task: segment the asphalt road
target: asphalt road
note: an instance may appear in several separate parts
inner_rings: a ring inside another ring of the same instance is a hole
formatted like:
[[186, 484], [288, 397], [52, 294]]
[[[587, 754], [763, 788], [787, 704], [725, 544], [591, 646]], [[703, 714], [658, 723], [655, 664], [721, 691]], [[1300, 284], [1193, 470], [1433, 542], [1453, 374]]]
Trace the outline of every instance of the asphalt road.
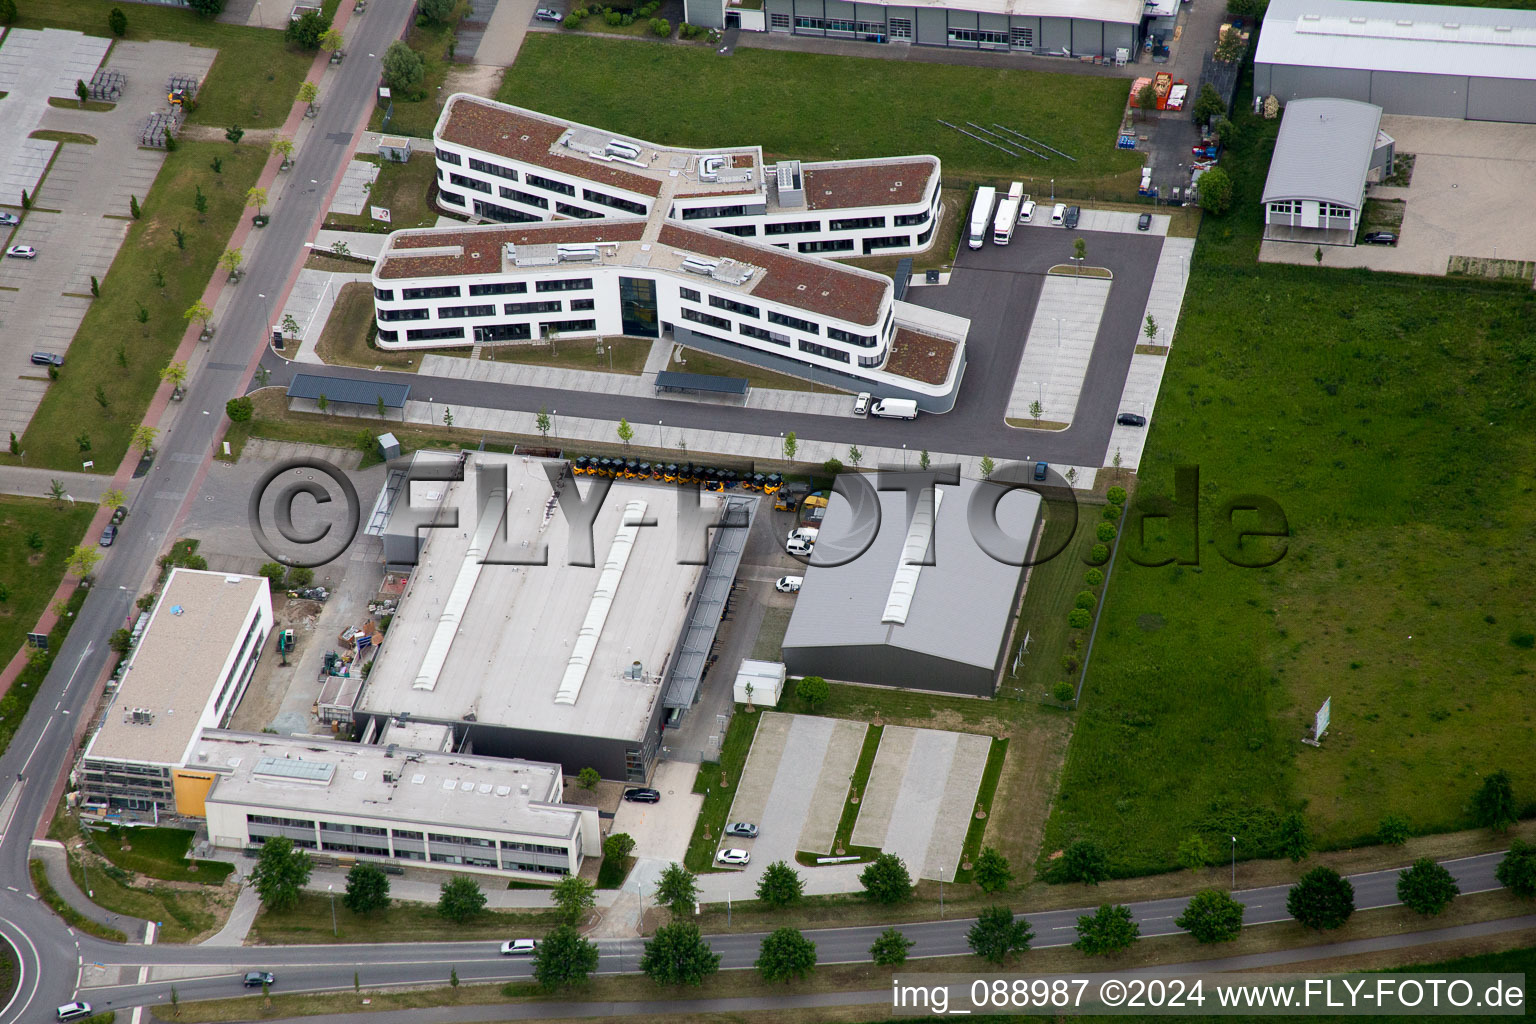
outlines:
[[[1017, 231], [1011, 246], [959, 251], [956, 273], [946, 287], [913, 287], [907, 300], [971, 318], [968, 363], [954, 411], [941, 415], [924, 415], [913, 421], [798, 414], [697, 402], [681, 398], [625, 398], [619, 411], [609, 395], [378, 370], [328, 366], [327, 375], [369, 381], [410, 383], [413, 396], [457, 407], [469, 406], [530, 412], [557, 407], [562, 414], [610, 420], [621, 412], [634, 423], [663, 420], [670, 425], [774, 436], [792, 430], [800, 437], [852, 444], [990, 456], [997, 460], [1044, 461], [1070, 465], [1102, 465], [1139, 331], [1163, 238], [1154, 235], [1033, 229]], [[1072, 425], [1064, 431], [1023, 430], [1007, 426], [1004, 419], [1046, 269], [1067, 260], [1077, 237], [1085, 238], [1092, 263], [1112, 269], [1115, 276]], [[270, 353], [265, 359], [272, 385], [284, 385], [307, 368]]]

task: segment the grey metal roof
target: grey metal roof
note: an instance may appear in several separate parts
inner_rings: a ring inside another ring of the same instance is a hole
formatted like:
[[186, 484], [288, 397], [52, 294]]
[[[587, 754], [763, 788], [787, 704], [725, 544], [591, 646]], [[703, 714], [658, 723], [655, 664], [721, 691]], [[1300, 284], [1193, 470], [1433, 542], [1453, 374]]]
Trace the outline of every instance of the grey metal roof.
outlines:
[[381, 397], [386, 408], [403, 409], [410, 389], [410, 385], [377, 382], [347, 378], [299, 373], [295, 375], [287, 390], [287, 397], [314, 400], [323, 394], [328, 401], [371, 406], [375, 406]]
[[1263, 202], [1300, 199], [1325, 201], [1356, 209], [1361, 205], [1367, 172], [1375, 149], [1382, 108], [1358, 101], [1332, 98], [1295, 99], [1286, 106], [1263, 193]]
[[[991, 669], [1011, 618], [1012, 604], [1022, 569], [993, 559], [972, 538], [966, 512], [977, 482], [963, 478], [958, 487], [943, 486], [934, 532], [933, 564], [921, 566], [904, 625], [881, 622], [908, 533], [906, 494], [901, 491], [879, 491], [880, 528], [869, 548], [845, 566], [808, 565], [782, 645], [786, 649], [884, 645]], [[830, 551], [855, 543], [854, 513], [848, 500], [834, 489], [817, 542], [817, 550]], [[1011, 492], [998, 506], [998, 519], [1010, 537], [1029, 537], [1038, 517], [1040, 500], [1032, 491]]]
[[684, 390], [717, 393], [744, 395], [749, 391], [749, 378], [719, 376], [673, 371], [658, 371], [655, 384], [657, 390]]
[[1372, 0], [1272, 0], [1265, 15], [1255, 56], [1255, 63], [1467, 76], [1483, 78], [1536, 79], [1536, 11], [1380, 2]]

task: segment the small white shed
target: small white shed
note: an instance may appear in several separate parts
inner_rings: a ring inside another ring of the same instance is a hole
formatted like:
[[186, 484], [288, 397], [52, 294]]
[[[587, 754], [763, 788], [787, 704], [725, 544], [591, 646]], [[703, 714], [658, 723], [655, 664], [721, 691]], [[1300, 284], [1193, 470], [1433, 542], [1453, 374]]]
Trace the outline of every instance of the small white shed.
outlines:
[[[786, 678], [786, 667], [783, 663], [751, 660], [743, 660], [735, 680], [734, 698], [737, 703], [745, 704], [750, 703], [756, 706], [776, 707], [779, 702]], [[748, 686], [752, 689], [748, 695]]]

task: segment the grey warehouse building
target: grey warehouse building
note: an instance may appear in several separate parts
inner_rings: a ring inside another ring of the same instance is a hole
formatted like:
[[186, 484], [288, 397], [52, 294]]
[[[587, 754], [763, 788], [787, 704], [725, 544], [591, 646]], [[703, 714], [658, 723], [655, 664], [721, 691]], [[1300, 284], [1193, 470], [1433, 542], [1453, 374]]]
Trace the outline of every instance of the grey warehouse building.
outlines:
[[687, 21], [705, 26], [900, 45], [924, 45], [1071, 57], [1115, 57], [1117, 49], [1136, 55], [1146, 6], [1143, 0], [960, 0], [956, 4], [893, 4], [853, 2], [849, 0], [685, 0]]
[[1266, 239], [1321, 244], [1353, 245], [1360, 222], [1367, 182], [1391, 174], [1395, 142], [1379, 129], [1381, 108], [1361, 101], [1330, 99], [1295, 100], [1286, 107], [1263, 192]]
[[1335, 97], [1371, 103], [1392, 114], [1536, 124], [1536, 11], [1336, 0], [1274, 0], [1265, 15], [1255, 56], [1254, 95], [1274, 95], [1283, 103], [1302, 98]]
[[[897, 490], [878, 491], [880, 526], [866, 550], [843, 565], [830, 564], [862, 549], [867, 515], [857, 515], [850, 500], [834, 489], [782, 646], [783, 659], [791, 675], [817, 675], [837, 680], [985, 697], [994, 694], [1025, 576], [1021, 567], [996, 560], [976, 542], [968, 520], [968, 509], [981, 483], [963, 478], [958, 486], [938, 486], [908, 519], [906, 492]], [[1013, 490], [997, 506], [997, 522], [1020, 549], [1033, 541], [1040, 519], [1040, 496], [1028, 490]], [[933, 564], [921, 565], [931, 524]]]

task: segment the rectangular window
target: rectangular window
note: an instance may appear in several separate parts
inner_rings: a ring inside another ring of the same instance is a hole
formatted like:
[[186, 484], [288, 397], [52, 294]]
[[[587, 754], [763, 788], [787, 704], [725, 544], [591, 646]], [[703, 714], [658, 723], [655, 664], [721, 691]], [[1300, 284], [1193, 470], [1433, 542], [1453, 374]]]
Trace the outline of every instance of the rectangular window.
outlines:
[[571, 311], [591, 311], [595, 309], [595, 300], [590, 298], [578, 298], [571, 300], [570, 307]]
[[437, 319], [459, 319], [495, 315], [495, 304], [441, 307], [437, 311]]
[[393, 301], [394, 297], [393, 289], [383, 289], [375, 287], [374, 292], [376, 300], [381, 301]]
[[396, 341], [398, 337], [398, 332], [394, 330], [385, 330], [381, 329], [377, 331], [377, 339], [381, 341], [392, 342]]
[[[621, 325], [623, 333], [630, 336], [655, 338], [659, 336], [659, 319], [655, 280], [647, 278], [635, 278], [620, 276], [619, 281], [619, 290]], [[573, 300], [572, 309], [584, 308], [591, 309], [590, 300]], [[580, 307], [580, 302], [588, 302], [588, 306]]]
[[474, 328], [474, 341], [479, 342], [496, 342], [526, 340], [531, 338], [531, 325], [527, 323], [519, 324], [505, 324], [478, 326]]
[[1033, 49], [1033, 28], [1014, 26], [1011, 30], [1010, 44], [1014, 49]]
[[917, 236], [916, 243], [919, 247], [926, 245], [932, 236], [937, 224], [931, 225]]
[[412, 288], [407, 288], [402, 291], [402, 299], [407, 300], [446, 298], [458, 298], [462, 294], [458, 285], [452, 286], [439, 286]]
[[478, 171], [514, 181], [518, 180], [517, 170], [472, 157], [468, 161], [469, 168]]
[[498, 190], [501, 198], [517, 202], [542, 209], [549, 209], [549, 202], [547, 198], [504, 186], [499, 186]]
[[406, 331], [407, 340], [417, 341], [424, 340], [450, 340], [457, 339], [462, 340], [464, 336], [464, 328], [460, 326], [449, 327], [414, 329]]
[[473, 203], [473, 211], [476, 215], [492, 221], [506, 223], [535, 222], [542, 219], [536, 215], [512, 209], [493, 203], [475, 199]]
[[910, 235], [898, 235], [894, 236], [885, 236], [863, 239], [863, 249], [866, 254], [879, 249], [905, 247], [910, 244]]
[[801, 242], [797, 244], [798, 251], [802, 253], [813, 253], [847, 251], [853, 251], [855, 242], [851, 239], [833, 239], [814, 242]]
[[807, 221], [803, 222], [788, 222], [768, 223], [765, 227], [765, 235], [779, 235], [814, 232], [821, 230], [821, 223], [817, 221]]
[[584, 198], [588, 201], [626, 212], [638, 215], [644, 215], [648, 212], [646, 207], [642, 204], [593, 190], [584, 188], [582, 194]]
[[760, 317], [760, 311], [757, 307], [712, 294], [709, 298], [709, 304], [714, 307], [731, 311], [755, 319]]
[[796, 28], [818, 31], [879, 36], [884, 37], [885, 27], [882, 23], [866, 22], [844, 19], [827, 19], [808, 17], [795, 17]]
[[438, 195], [439, 201], [447, 204], [461, 207], [465, 205], [466, 201], [465, 197], [461, 194], [444, 189], [440, 189]]
[[756, 237], [757, 233], [756, 225], [750, 224], [743, 225], [727, 226], [718, 227], [716, 230], [729, 234], [741, 237]]
[[572, 185], [548, 179], [530, 172], [525, 172], [524, 181], [531, 186], [542, 188], [546, 190], [574, 197], [577, 189]]
[[745, 205], [738, 204], [727, 206], [684, 208], [681, 212], [683, 220], [707, 219], [746, 216], [748, 211]]
[[564, 202], [557, 201], [555, 205], [556, 213], [579, 219], [596, 219], [604, 217], [602, 213], [574, 206]]
[[488, 183], [456, 173], [450, 173], [449, 178], [452, 184], [475, 191], [490, 194], [494, 192], [492, 186]]
[[793, 328], [811, 334], [820, 334], [819, 325], [799, 318], [772, 311], [769, 311], [767, 317], [770, 323]]
[[470, 285], [468, 295], [472, 297], [513, 294], [527, 294], [527, 282], [518, 281], [516, 282], [500, 282]]
[[798, 344], [800, 351], [817, 355], [840, 362], [846, 363], [850, 362], [850, 354], [844, 351], [801, 340]]
[[504, 307], [505, 315], [514, 315], [561, 312], [563, 307], [558, 299], [548, 301], [535, 301], [507, 303]]
[[926, 211], [916, 214], [898, 215], [894, 217], [893, 224], [898, 227], [913, 226], [924, 223], [929, 219], [930, 213]]
[[701, 295], [697, 290], [685, 287], [680, 287], [679, 292], [682, 299], [695, 302], [701, 302]]
[[1009, 41], [1008, 32], [951, 27], [948, 31], [949, 41], [953, 43], [966, 43], [986, 45], [1007, 45]]
[[829, 226], [831, 231], [844, 231], [874, 228], [882, 228], [886, 226], [886, 220], [884, 216], [870, 216], [857, 218], [835, 219], [831, 220]]
[[546, 334], [551, 331], [566, 333], [596, 331], [596, 322], [592, 319], [581, 319], [579, 320], [572, 320], [549, 322], [545, 322], [540, 325], [542, 333]]
[[776, 332], [771, 332], [747, 323], [739, 323], [738, 330], [742, 335], [778, 345], [788, 347], [792, 344], [790, 338]]
[[876, 345], [878, 339], [874, 336], [864, 336], [845, 331], [838, 328], [829, 326], [827, 330], [827, 338], [862, 347], [872, 347]]
[[535, 290], [541, 293], [565, 291], [588, 290], [592, 289], [592, 278], [580, 278], [578, 279], [566, 279], [540, 280], [535, 283]]
[[416, 321], [429, 319], [430, 311], [425, 308], [412, 308], [408, 309], [378, 309], [378, 320], [385, 322]]
[[687, 320], [727, 331], [731, 330], [731, 322], [727, 319], [685, 307], [681, 311], [682, 317]]
[[399, 839], [419, 841], [423, 839], [423, 833], [419, 831], [415, 831], [398, 829], [392, 829], [393, 838]]
[[790, 16], [786, 13], [774, 13], [770, 15], [770, 29], [773, 31], [790, 31]]
[[435, 152], [436, 159], [441, 162], [451, 164], [455, 166], [462, 166], [461, 158], [456, 154], [438, 148]]

